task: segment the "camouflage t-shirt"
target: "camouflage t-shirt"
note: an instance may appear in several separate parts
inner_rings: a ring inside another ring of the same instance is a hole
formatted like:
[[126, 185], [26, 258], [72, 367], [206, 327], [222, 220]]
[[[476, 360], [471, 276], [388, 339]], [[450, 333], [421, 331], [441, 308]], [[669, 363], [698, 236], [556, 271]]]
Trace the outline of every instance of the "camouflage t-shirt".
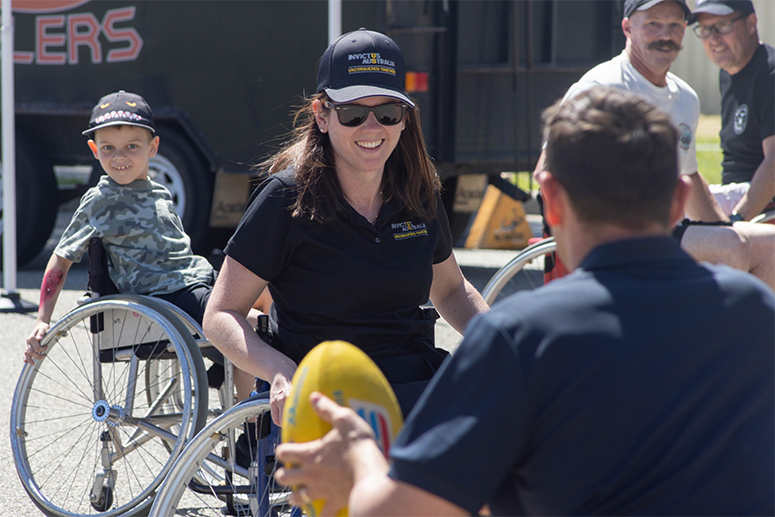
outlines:
[[97, 185], [86, 192], [53, 253], [74, 262], [79, 262], [86, 251], [91, 237], [101, 238], [110, 258], [109, 274], [112, 280], [120, 292], [151, 295], [171, 293], [197, 283], [212, 283], [213, 269], [204, 257], [193, 255], [188, 235], [184, 232], [181, 220], [175, 212], [170, 193], [165, 187], [150, 180], [137, 180], [127, 185], [120, 185], [104, 174]]

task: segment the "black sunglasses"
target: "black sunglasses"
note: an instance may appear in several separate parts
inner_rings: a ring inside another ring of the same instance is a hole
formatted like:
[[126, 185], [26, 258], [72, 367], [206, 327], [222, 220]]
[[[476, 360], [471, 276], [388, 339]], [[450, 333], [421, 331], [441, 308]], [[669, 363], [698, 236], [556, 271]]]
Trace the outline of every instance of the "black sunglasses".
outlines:
[[401, 103], [392, 103], [371, 107], [355, 104], [347, 104], [335, 105], [326, 100], [324, 104], [326, 108], [333, 109], [337, 112], [337, 116], [340, 124], [347, 127], [356, 127], [364, 123], [368, 117], [369, 113], [373, 112], [378, 122], [383, 125], [388, 126], [392, 126], [401, 123], [404, 118], [408, 105]]

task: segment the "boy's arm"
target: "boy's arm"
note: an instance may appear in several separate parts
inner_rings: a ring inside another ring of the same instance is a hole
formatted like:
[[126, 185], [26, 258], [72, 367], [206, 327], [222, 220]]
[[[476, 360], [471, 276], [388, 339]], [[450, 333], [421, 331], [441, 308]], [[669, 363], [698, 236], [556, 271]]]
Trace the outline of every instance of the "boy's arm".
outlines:
[[49, 330], [51, 318], [59, 295], [64, 285], [69, 270], [73, 262], [53, 253], [46, 268], [41, 287], [40, 300], [36, 325], [27, 340], [27, 344], [24, 356], [24, 361], [34, 365], [33, 359], [40, 359], [44, 358], [45, 347], [40, 347], [40, 342]]

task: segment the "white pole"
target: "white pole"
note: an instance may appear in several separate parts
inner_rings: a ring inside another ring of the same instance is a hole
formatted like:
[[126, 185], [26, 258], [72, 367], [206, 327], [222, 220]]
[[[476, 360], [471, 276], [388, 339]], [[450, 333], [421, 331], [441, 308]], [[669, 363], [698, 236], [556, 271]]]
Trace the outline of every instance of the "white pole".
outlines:
[[334, 42], [342, 33], [342, 0], [328, 0], [328, 40], [329, 44]]
[[2, 121], [2, 162], [3, 208], [3, 268], [4, 290], [8, 293], [16, 292], [16, 272], [17, 268], [16, 253], [16, 215], [15, 126], [15, 105], [13, 52], [14, 48], [14, 31], [11, 4], [11, 0], [2, 0], [1, 56], [2, 90], [1, 95]]

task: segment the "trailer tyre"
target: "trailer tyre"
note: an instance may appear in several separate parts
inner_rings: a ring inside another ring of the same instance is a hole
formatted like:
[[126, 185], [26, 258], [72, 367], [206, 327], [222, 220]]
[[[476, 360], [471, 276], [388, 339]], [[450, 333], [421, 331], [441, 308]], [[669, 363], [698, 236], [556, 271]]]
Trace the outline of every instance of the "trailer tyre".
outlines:
[[156, 156], [151, 158], [149, 166], [149, 178], [165, 186], [170, 191], [176, 210], [182, 221], [186, 233], [190, 236], [193, 252], [207, 257], [214, 246], [210, 235], [209, 222], [213, 191], [213, 177], [205, 160], [189, 139], [173, 129], [159, 126], [156, 131], [160, 138], [159, 150]]
[[[55, 224], [59, 205], [59, 196], [57, 183], [52, 164], [44, 152], [32, 152], [30, 141], [22, 133], [18, 133], [16, 151], [16, 232], [17, 266], [21, 266], [31, 261], [43, 250], [51, 234]], [[0, 215], [3, 206], [2, 197], [2, 187], [0, 181]], [[0, 217], [0, 236], [3, 232], [2, 217]], [[0, 260], [2, 260], [2, 247], [0, 247]]]

